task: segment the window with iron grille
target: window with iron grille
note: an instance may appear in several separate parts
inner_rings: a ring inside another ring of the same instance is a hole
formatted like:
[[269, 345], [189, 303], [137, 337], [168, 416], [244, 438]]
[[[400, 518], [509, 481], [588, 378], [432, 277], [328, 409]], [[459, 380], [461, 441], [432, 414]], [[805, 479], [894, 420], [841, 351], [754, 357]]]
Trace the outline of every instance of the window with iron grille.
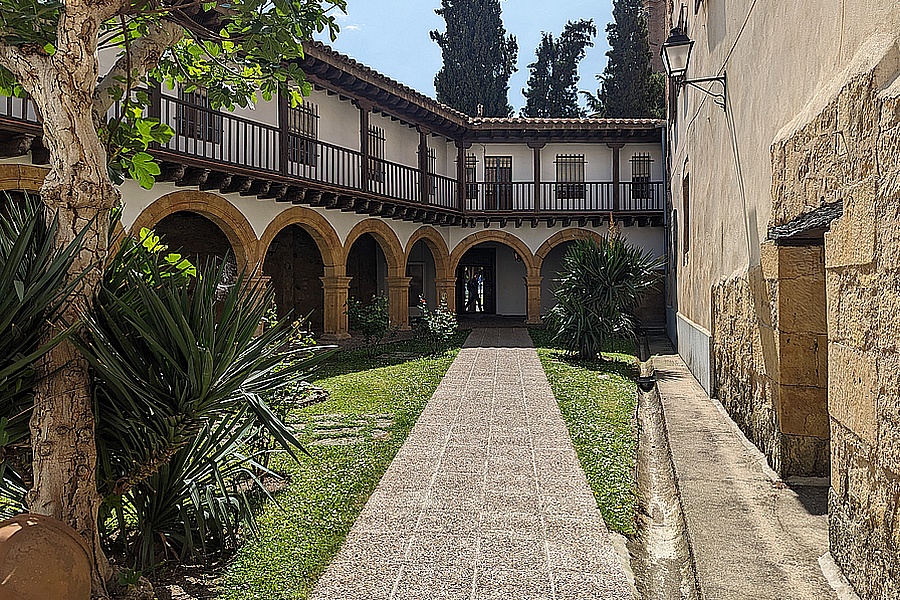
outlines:
[[317, 162], [318, 118], [318, 108], [316, 104], [306, 101], [295, 107], [289, 107], [287, 112], [288, 150], [288, 157], [289, 161], [309, 166], [315, 167]]
[[513, 203], [512, 164], [512, 156], [485, 156], [485, 210], [511, 210]]
[[178, 104], [178, 108], [176, 118], [178, 126], [178, 134], [182, 136], [213, 143], [221, 143], [222, 116], [210, 108], [209, 100], [205, 90], [199, 89], [186, 93], [182, 88], [179, 92], [179, 99], [183, 102]]
[[651, 177], [651, 169], [652, 159], [648, 153], [640, 153], [632, 156], [631, 160], [632, 176], [631, 192], [632, 198], [647, 199], [652, 197], [652, 189], [650, 181]]
[[437, 163], [436, 150], [433, 148], [428, 148], [428, 172], [427, 174], [429, 181], [428, 189], [431, 196], [435, 196], [437, 189], [436, 167]]
[[368, 132], [368, 151], [369, 155], [368, 166], [368, 177], [370, 181], [380, 183], [384, 182], [386, 169], [386, 165], [384, 160], [385, 152], [385, 136], [384, 129], [370, 124]]
[[559, 154], [556, 158], [556, 166], [557, 198], [566, 199], [580, 199], [585, 198], [586, 191], [584, 183], [585, 179], [585, 156], [582, 154], [575, 154], [567, 155]]
[[476, 181], [477, 174], [476, 170], [477, 166], [477, 156], [468, 153], [465, 158], [465, 169], [466, 195], [466, 199], [474, 199], [478, 197], [478, 187]]

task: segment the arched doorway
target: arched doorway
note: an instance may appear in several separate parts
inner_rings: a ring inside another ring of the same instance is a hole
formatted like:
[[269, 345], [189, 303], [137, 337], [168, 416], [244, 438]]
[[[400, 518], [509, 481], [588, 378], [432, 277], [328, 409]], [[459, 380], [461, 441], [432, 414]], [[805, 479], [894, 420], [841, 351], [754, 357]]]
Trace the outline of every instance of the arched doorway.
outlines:
[[301, 225], [291, 224], [280, 230], [269, 244], [263, 259], [263, 273], [270, 278], [270, 284], [275, 294], [276, 307], [279, 319], [284, 319], [289, 313], [294, 320], [308, 318], [309, 326], [314, 333], [322, 333], [324, 326], [324, 291], [321, 278], [325, 275], [325, 267], [322, 255], [314, 238]]
[[546, 253], [541, 263], [541, 315], [546, 314], [556, 303], [554, 292], [557, 286], [558, 273], [562, 270], [564, 256], [571, 246], [572, 241], [566, 241], [556, 245]]
[[527, 312], [527, 298], [525, 280], [527, 273], [527, 265], [517, 250], [501, 242], [490, 241], [477, 244], [467, 250], [459, 260], [456, 269], [456, 304], [458, 314], [477, 315], [525, 316]]
[[364, 233], [353, 242], [347, 254], [346, 274], [351, 278], [349, 286], [348, 296], [367, 303], [376, 295], [387, 295], [388, 266], [384, 251], [374, 236], [369, 233]]
[[152, 227], [153, 231], [162, 238], [162, 242], [172, 251], [180, 253], [204, 272], [210, 272], [210, 269], [218, 269], [225, 260], [225, 276], [228, 281], [236, 278], [238, 270], [235, 253], [227, 236], [214, 222], [202, 215], [188, 211], [177, 211], [164, 217]]
[[424, 298], [427, 305], [432, 308], [436, 306], [439, 301], [436, 283], [436, 267], [434, 255], [425, 240], [419, 240], [413, 244], [408, 254], [406, 269], [406, 276], [410, 278], [409, 289], [409, 297], [410, 317], [416, 317], [420, 316], [419, 302], [420, 298]]

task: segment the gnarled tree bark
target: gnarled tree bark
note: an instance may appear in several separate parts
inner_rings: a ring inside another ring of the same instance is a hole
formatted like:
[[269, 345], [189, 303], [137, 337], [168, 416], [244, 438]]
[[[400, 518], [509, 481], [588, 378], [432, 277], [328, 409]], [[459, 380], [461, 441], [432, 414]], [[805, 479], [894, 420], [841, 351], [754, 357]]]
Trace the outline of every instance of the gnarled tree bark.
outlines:
[[[56, 51], [49, 56], [40, 49], [5, 47], [0, 58], [31, 96], [43, 122], [44, 134], [43, 142], [50, 152], [50, 169], [40, 193], [47, 208], [47, 219], [58, 218], [55, 247], [64, 247], [84, 230], [83, 248], [70, 267], [69, 278], [83, 277], [77, 290], [61, 315], [63, 322], [74, 323], [81, 317], [99, 283], [107, 253], [109, 210], [119, 202], [119, 193], [110, 181], [106, 168], [106, 154], [92, 119], [93, 98], [98, 76], [97, 43], [100, 22], [110, 14], [110, 5], [84, 4], [77, 1], [67, 3], [57, 30]], [[37, 389], [31, 424], [34, 484], [27, 497], [30, 511], [59, 519], [79, 531], [93, 555], [92, 585], [96, 596], [104, 596], [110, 567], [101, 547], [97, 519], [101, 499], [97, 490], [95, 430], [88, 365], [71, 343], [63, 342], [46, 354], [38, 368], [43, 376]]]

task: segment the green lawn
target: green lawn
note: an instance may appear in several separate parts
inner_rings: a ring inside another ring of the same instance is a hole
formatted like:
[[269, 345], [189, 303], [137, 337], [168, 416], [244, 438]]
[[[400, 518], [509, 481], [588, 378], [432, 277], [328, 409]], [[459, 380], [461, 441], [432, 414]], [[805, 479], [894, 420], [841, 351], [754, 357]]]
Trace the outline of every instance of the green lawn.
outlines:
[[[313, 383], [330, 391], [328, 402], [290, 412], [288, 421], [303, 429], [302, 438], [311, 455], [298, 464], [281, 457], [274, 461], [275, 469], [289, 474], [288, 485], [275, 495], [279, 507], [269, 503], [263, 505], [259, 518], [260, 534], [241, 547], [221, 581], [221, 598], [229, 600], [250, 599], [282, 600], [307, 598], [319, 577], [338, 550], [357, 516], [455, 357], [467, 333], [460, 333], [452, 349], [438, 356], [426, 356], [417, 342], [401, 342], [387, 345], [379, 356], [369, 357], [359, 350], [338, 352], [317, 372]], [[349, 445], [317, 445], [323, 443], [338, 444], [345, 440]]]
[[530, 332], [573, 441], [576, 450], [605, 521], [610, 529], [625, 534], [634, 534], [635, 489], [634, 472], [637, 440], [634, 419], [636, 396], [635, 378], [637, 373], [633, 355], [628, 353], [627, 346], [620, 344], [613, 348], [613, 352], [603, 354], [604, 361], [584, 362], [567, 357], [562, 350], [555, 348], [546, 330], [532, 329]]

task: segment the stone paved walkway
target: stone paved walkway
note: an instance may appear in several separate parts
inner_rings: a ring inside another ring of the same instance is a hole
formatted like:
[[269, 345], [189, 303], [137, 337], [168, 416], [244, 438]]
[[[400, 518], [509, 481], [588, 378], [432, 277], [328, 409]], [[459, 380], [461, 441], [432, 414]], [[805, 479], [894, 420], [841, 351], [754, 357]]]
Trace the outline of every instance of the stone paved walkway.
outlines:
[[632, 589], [593, 498], [538, 357], [525, 329], [477, 329], [472, 333], [361, 514], [332, 565], [326, 570], [312, 596], [314, 600], [389, 599], [632, 600]]

